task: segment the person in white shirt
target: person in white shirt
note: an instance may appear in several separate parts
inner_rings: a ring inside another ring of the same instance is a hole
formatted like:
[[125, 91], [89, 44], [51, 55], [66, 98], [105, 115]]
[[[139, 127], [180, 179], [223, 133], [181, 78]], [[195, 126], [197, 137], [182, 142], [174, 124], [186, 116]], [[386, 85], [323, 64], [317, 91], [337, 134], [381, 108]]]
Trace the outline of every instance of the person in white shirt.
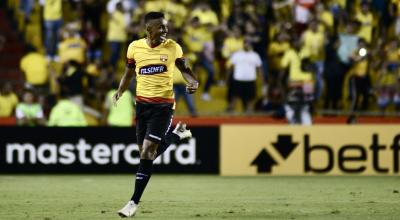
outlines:
[[230, 84], [233, 97], [232, 101], [228, 105], [227, 111], [231, 111], [234, 109], [235, 105], [237, 99], [241, 99], [243, 108], [247, 112], [252, 112], [253, 102], [256, 97], [256, 85], [257, 73], [263, 78], [262, 69], [262, 62], [260, 57], [255, 51], [254, 52], [250, 41], [245, 40], [244, 45], [244, 49], [236, 52], [232, 54], [229, 60], [229, 66], [234, 70], [229, 72], [233, 73], [233, 82]]

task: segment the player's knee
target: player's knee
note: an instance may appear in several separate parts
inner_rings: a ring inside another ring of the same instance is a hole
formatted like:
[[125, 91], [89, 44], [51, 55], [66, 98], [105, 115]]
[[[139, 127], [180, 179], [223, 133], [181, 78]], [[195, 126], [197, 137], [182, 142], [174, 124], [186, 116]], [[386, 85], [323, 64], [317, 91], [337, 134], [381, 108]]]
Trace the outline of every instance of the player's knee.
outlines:
[[158, 145], [156, 143], [149, 141], [144, 140], [146, 141], [143, 143], [142, 150], [140, 154], [141, 159], [154, 160], [157, 151], [157, 147]]

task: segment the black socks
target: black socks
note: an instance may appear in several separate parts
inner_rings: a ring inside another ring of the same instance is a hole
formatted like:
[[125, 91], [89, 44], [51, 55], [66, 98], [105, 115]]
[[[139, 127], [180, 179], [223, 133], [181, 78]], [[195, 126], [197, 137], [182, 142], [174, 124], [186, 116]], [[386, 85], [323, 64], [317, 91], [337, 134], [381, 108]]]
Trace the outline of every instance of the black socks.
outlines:
[[152, 172], [152, 170], [153, 160], [151, 160], [141, 159], [140, 162], [138, 170], [136, 175], [135, 188], [134, 193], [131, 199], [132, 200], [137, 204], [138, 204], [142, 195], [151, 176]]
[[165, 138], [162, 139], [157, 149], [157, 152], [155, 158], [156, 158], [166, 151], [170, 144], [179, 142], [180, 141], [180, 137], [179, 136], [175, 134], [170, 131], [169, 131], [165, 137]]

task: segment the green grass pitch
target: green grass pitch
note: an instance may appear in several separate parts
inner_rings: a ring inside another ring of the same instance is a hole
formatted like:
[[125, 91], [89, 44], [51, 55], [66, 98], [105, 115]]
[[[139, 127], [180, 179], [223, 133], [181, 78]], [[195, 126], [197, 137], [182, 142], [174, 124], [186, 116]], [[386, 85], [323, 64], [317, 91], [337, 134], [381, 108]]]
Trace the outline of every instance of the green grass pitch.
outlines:
[[[137, 214], [134, 218], [141, 219], [289, 219], [347, 219], [400, 219], [400, 177], [394, 177], [277, 177], [262, 176], [254, 177], [223, 177], [208, 175], [166, 175], [154, 174], [145, 192]], [[99, 219], [119, 219], [116, 211], [126, 203], [132, 193], [134, 176], [130, 175], [0, 175], [0, 220], [23, 219], [47, 220], [68, 219], [78, 220]]]

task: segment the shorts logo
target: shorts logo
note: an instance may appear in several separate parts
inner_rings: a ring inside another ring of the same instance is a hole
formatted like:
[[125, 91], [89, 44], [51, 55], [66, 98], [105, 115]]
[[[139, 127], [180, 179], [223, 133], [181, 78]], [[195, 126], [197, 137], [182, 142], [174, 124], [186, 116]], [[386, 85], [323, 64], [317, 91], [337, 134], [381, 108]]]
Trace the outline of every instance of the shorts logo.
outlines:
[[162, 62], [166, 62], [168, 59], [168, 55], [160, 55], [160, 59]]
[[139, 74], [142, 75], [150, 75], [157, 74], [165, 72], [167, 72], [167, 68], [166, 65], [158, 64], [160, 65], [150, 65], [142, 67], [139, 70]]

